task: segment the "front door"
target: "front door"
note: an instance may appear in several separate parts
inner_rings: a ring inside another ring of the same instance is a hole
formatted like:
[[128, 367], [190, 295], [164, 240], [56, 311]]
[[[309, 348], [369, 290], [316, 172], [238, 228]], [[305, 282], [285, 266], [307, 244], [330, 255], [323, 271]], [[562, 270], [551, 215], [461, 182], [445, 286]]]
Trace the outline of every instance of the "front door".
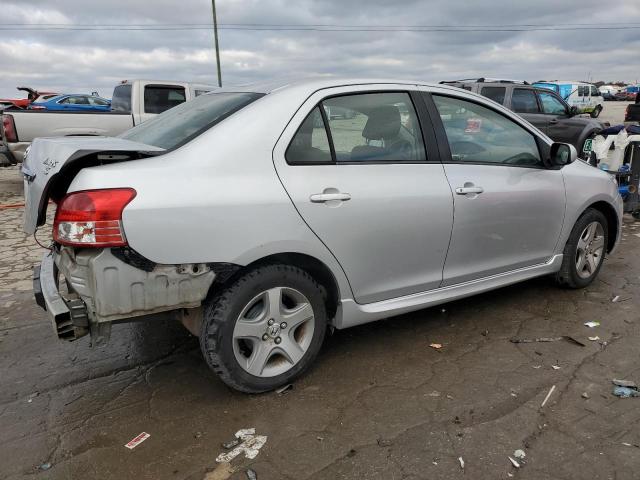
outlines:
[[436, 110], [432, 117], [440, 118], [446, 150], [451, 152], [443, 161], [446, 174], [454, 193], [454, 206], [455, 216], [451, 242], [444, 269], [443, 286], [457, 284], [546, 262], [552, 257], [561, 231], [565, 208], [564, 182], [560, 171], [544, 169], [537, 142], [533, 134], [513, 119], [497, 111], [469, 100], [448, 96], [434, 94], [431, 108]]
[[[543, 113], [547, 120], [548, 128], [547, 135], [556, 142], [574, 143], [580, 135], [584, 127], [584, 120], [579, 117], [572, 117], [569, 115], [568, 106], [563, 102], [552, 92], [538, 91], [538, 94]], [[579, 152], [583, 146], [576, 146]]]
[[[427, 126], [427, 136], [423, 137], [416, 110], [412, 96], [406, 91], [377, 91], [373, 93], [363, 87], [344, 87], [317, 93], [306, 102], [291, 122], [274, 151], [274, 161], [281, 180], [302, 218], [332, 253], [343, 268], [358, 303], [369, 303], [437, 288], [441, 283], [443, 266], [450, 238], [453, 215], [452, 195], [435, 147], [432, 128]], [[379, 88], [389, 90], [389, 84]]]

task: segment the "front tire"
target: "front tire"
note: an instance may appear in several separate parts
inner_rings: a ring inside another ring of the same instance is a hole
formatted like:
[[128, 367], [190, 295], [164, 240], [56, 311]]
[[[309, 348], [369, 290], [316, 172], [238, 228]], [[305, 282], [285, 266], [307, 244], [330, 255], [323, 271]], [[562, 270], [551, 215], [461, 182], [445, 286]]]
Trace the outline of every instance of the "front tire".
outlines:
[[590, 113], [591, 118], [598, 118], [603, 108], [602, 106], [598, 106]]
[[278, 264], [262, 266], [247, 272], [214, 297], [206, 301], [200, 340], [201, 351], [209, 367], [230, 387], [246, 393], [258, 393], [272, 390], [293, 381], [308, 369], [320, 350], [326, 332], [327, 316], [322, 287], [305, 271], [293, 266]]
[[563, 252], [563, 262], [560, 270], [556, 275], [556, 280], [558, 284], [564, 287], [576, 289], [585, 287], [592, 283], [597, 276], [602, 266], [605, 256], [608, 243], [608, 225], [606, 217], [599, 211], [590, 208], [579, 218], [573, 228]]

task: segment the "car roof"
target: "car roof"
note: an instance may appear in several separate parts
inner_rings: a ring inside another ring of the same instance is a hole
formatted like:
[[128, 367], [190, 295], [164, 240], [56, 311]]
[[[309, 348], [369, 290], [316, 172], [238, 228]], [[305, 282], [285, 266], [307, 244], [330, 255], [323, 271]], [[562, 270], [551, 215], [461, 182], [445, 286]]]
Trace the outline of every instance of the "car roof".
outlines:
[[225, 86], [210, 93], [241, 92], [247, 92], [268, 94], [277, 91], [292, 89], [305, 89], [310, 91], [314, 91], [329, 88], [342, 86], [376, 84], [397, 84], [406, 85], [439, 86], [436, 84], [422, 81], [402, 79], [392, 79], [337, 77], [320, 77], [290, 80], [285, 80], [281, 79], [272, 81], [251, 83], [232, 86]]

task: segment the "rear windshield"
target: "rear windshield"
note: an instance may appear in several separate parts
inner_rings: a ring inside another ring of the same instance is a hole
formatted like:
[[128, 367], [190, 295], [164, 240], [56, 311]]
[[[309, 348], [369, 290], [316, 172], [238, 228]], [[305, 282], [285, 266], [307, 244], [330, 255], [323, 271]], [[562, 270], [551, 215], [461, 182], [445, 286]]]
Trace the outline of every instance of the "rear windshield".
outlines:
[[202, 95], [189, 102], [183, 103], [129, 130], [120, 136], [122, 138], [170, 150], [178, 147], [196, 137], [213, 126], [254, 101], [264, 95], [259, 93], [233, 93], [217, 93]]

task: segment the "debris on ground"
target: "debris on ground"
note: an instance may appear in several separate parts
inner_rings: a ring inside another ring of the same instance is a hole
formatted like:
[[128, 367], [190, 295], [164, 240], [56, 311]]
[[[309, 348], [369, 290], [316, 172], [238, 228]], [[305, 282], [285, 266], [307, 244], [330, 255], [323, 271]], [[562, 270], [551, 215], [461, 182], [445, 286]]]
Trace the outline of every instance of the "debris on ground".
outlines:
[[508, 456], [508, 458], [512, 464], [515, 468], [520, 468], [520, 464], [514, 459], [512, 457]]
[[245, 457], [249, 459], [253, 459], [258, 455], [259, 451], [267, 442], [267, 436], [259, 435], [255, 435], [255, 428], [250, 428], [246, 429], [242, 429], [236, 432], [235, 437], [241, 442], [229, 452], [219, 454], [215, 461], [219, 463], [230, 462], [240, 454], [244, 453]]
[[511, 338], [509, 342], [517, 344], [524, 343], [535, 343], [554, 342], [562, 340], [566, 340], [570, 343], [585, 347], [585, 344], [568, 335], [556, 337], [551, 337], [527, 338]]
[[45, 471], [50, 469], [52, 465], [50, 462], [45, 462], [38, 466], [38, 469], [41, 470]]
[[611, 300], [612, 302], [613, 303], [619, 302], [618, 301], [620, 297], [621, 296], [616, 296]]
[[555, 390], [557, 386], [553, 385], [546, 396], [541, 405], [541, 408], [543, 408], [546, 404], [549, 399]]
[[324, 439], [324, 437], [318, 436], [317, 435], [316, 440], [321, 441], [325, 440]]
[[514, 451], [514, 457], [517, 459], [521, 460], [525, 458], [526, 457], [526, 453], [522, 449], [518, 449]]
[[637, 388], [637, 384], [634, 382], [629, 380], [619, 379], [613, 379], [612, 382], [615, 385], [623, 387], [636, 388]]
[[613, 392], [614, 395], [621, 398], [640, 397], [640, 391], [636, 388], [617, 386], [615, 386]]
[[147, 432], [142, 432], [131, 440], [126, 444], [124, 446], [129, 449], [133, 449], [150, 437], [150, 434], [146, 433]]
[[587, 392], [583, 392], [581, 396], [581, 397], [585, 399], [589, 399], [590, 397], [588, 393]]
[[539, 369], [543, 366], [541, 365], [535, 365], [531, 367], [535, 369]]
[[481, 332], [481, 335], [486, 337], [487, 335], [488, 337], [489, 331], [490, 330], [485, 330]]
[[284, 394], [293, 389], [293, 384], [287, 384], [275, 390], [276, 393], [279, 394]]
[[248, 468], [245, 473], [248, 480], [257, 480], [257, 474], [253, 469], [249, 468]]
[[557, 365], [552, 365], [552, 367], [554, 370], [558, 370], [562, 368], [561, 367]]
[[596, 341], [600, 340], [600, 337], [598, 336], [591, 336], [593, 337], [589, 337], [587, 338], [591, 341]]
[[442, 344], [436, 343], [432, 343], [428, 346], [437, 350], [441, 349], [443, 346]]
[[590, 328], [594, 328], [595, 327], [600, 326], [600, 322], [594, 321], [588, 321], [590, 322], [585, 322], [584, 325]]
[[235, 439], [228, 442], [222, 443], [222, 447], [225, 449], [229, 450], [229, 449], [233, 448], [241, 443], [240, 440], [241, 439], [236, 438]]
[[461, 469], [463, 469], [463, 471], [465, 467], [465, 463], [462, 457], [458, 457], [458, 461], [460, 465]]
[[377, 440], [377, 444], [381, 447], [387, 447], [393, 445], [393, 441], [388, 439], [378, 438]]
[[218, 465], [214, 470], [206, 474], [203, 480], [225, 480], [229, 479], [234, 472], [235, 471], [231, 465], [231, 464], [227, 462], [223, 462]]

